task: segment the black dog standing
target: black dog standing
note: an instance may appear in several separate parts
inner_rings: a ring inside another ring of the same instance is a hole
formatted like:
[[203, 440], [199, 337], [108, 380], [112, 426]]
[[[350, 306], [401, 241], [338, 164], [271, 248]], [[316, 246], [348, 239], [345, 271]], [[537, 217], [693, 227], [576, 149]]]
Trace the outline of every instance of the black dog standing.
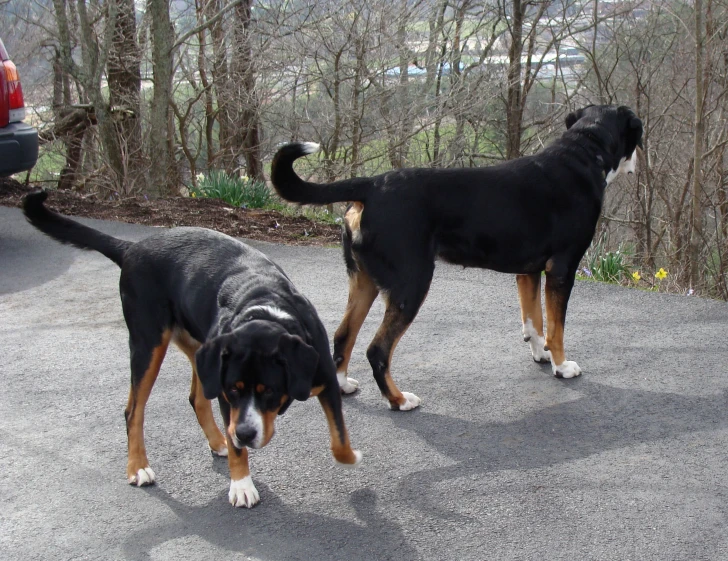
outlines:
[[[131, 359], [131, 388], [125, 413], [128, 438], [128, 483], [140, 486], [154, 483], [155, 477], [146, 456], [143, 428], [145, 406], [170, 342], [174, 342], [191, 361], [193, 374], [189, 399], [214, 455], [227, 456], [231, 478], [229, 499], [232, 505], [251, 507], [260, 500], [250, 475], [247, 447], [262, 448], [273, 438], [275, 416], [283, 414], [293, 400], [303, 401], [316, 394], [328, 420], [333, 456], [341, 464], [358, 464], [362, 454], [351, 448], [343, 417], [340, 391], [325, 329], [311, 303], [297, 291], [283, 271], [262, 253], [227, 235], [200, 228], [179, 228], [161, 231], [137, 243], [117, 239], [50, 211], [43, 204], [48, 194], [37, 191], [24, 198], [23, 210], [30, 223], [55, 240], [83, 249], [97, 250], [121, 267], [120, 290], [123, 312], [129, 332]], [[226, 428], [224, 437], [214, 420], [210, 400], [217, 397]]]
[[[280, 148], [272, 163], [271, 180], [279, 195], [289, 201], [305, 204], [351, 203], [345, 217], [344, 252], [349, 278], [349, 299], [346, 311], [334, 338], [334, 356], [342, 391], [354, 391], [359, 383], [348, 377], [348, 364], [357, 334], [379, 292], [387, 299], [384, 318], [366, 353], [378, 386], [392, 409], [411, 410], [421, 402], [415, 394], [399, 391], [389, 371], [395, 347], [415, 317], [430, 288], [436, 256], [451, 263], [516, 274], [525, 340], [530, 343], [532, 356], [538, 362], [551, 361], [554, 375], [567, 379], [582, 373], [576, 362], [566, 360], [563, 341], [565, 315], [578, 264], [593, 238], [607, 184], [620, 173], [633, 173], [643, 130], [641, 121], [628, 107], [589, 106], [567, 116], [567, 131], [541, 152], [490, 167], [454, 169], [400, 169], [370, 178], [353, 178], [322, 185], [302, 180], [293, 169], [293, 161], [318, 149], [312, 143], [293, 143]], [[548, 335], [544, 338], [540, 285], [544, 270]]]

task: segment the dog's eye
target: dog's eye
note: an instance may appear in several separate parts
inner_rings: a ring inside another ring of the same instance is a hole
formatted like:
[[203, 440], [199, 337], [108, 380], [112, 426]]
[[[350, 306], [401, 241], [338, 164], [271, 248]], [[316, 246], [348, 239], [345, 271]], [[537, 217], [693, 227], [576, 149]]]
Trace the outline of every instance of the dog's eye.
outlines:
[[239, 391], [237, 388], [233, 387], [234, 388], [230, 388], [227, 392], [229, 398], [236, 399], [239, 397]]
[[274, 395], [274, 391], [272, 389], [268, 388], [262, 393], [263, 398], [267, 398], [266, 399], [270, 398]]

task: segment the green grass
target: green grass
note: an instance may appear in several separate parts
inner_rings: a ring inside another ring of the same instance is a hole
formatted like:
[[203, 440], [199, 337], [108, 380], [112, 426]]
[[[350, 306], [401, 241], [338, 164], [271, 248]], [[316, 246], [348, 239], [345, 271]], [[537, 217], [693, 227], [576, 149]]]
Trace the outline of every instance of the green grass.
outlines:
[[[56, 150], [50, 149], [43, 149], [39, 151], [39, 156], [35, 167], [31, 170], [30, 179], [31, 182], [39, 182], [58, 181], [59, 175], [65, 164], [65, 158], [63, 154]], [[24, 179], [25, 172], [16, 176]]]

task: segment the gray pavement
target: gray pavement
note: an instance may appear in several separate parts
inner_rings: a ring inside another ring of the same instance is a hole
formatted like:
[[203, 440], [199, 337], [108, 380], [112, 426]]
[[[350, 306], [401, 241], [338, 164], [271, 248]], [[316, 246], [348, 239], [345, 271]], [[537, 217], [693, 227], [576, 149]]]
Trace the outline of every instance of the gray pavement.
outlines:
[[[126, 440], [123, 415], [129, 380], [127, 338], [118, 296], [118, 268], [99, 254], [75, 250], [47, 240], [25, 223], [18, 210], [0, 207], [0, 348], [2, 352], [0, 406], [0, 554], [2, 560], [336, 560], [728, 560], [728, 304], [577, 281], [566, 324], [567, 357], [582, 366], [583, 377], [566, 381], [552, 378], [549, 367], [532, 363], [528, 345], [522, 342], [515, 281], [511, 276], [438, 264], [429, 298], [396, 351], [393, 374], [400, 387], [423, 398], [422, 408], [408, 413], [390, 412], [377, 391], [364, 352], [383, 313], [377, 301], [355, 348], [350, 374], [361, 382], [361, 390], [343, 403], [353, 445], [365, 454], [361, 467], [352, 470], [335, 466], [329, 453], [326, 421], [315, 399], [293, 405], [277, 424], [277, 433], [268, 447], [251, 453], [252, 475], [263, 502], [252, 510], [234, 508], [226, 501], [229, 481], [225, 459], [212, 459], [187, 398], [191, 368], [181, 353], [171, 348], [146, 411], [146, 444], [158, 485], [140, 489], [125, 484]], [[339, 249], [285, 247], [253, 243], [279, 263], [316, 306], [331, 336], [344, 309], [348, 285]], [[151, 228], [83, 219], [88, 224], [125, 239], [141, 239]]]

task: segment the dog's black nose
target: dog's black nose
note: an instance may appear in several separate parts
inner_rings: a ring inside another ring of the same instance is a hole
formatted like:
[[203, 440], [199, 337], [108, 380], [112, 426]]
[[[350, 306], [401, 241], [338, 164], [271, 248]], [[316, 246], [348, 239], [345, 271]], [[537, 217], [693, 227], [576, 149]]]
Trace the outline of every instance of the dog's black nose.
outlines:
[[256, 429], [248, 426], [242, 425], [238, 425], [235, 432], [238, 440], [242, 445], [246, 446], [253, 442], [257, 435]]

